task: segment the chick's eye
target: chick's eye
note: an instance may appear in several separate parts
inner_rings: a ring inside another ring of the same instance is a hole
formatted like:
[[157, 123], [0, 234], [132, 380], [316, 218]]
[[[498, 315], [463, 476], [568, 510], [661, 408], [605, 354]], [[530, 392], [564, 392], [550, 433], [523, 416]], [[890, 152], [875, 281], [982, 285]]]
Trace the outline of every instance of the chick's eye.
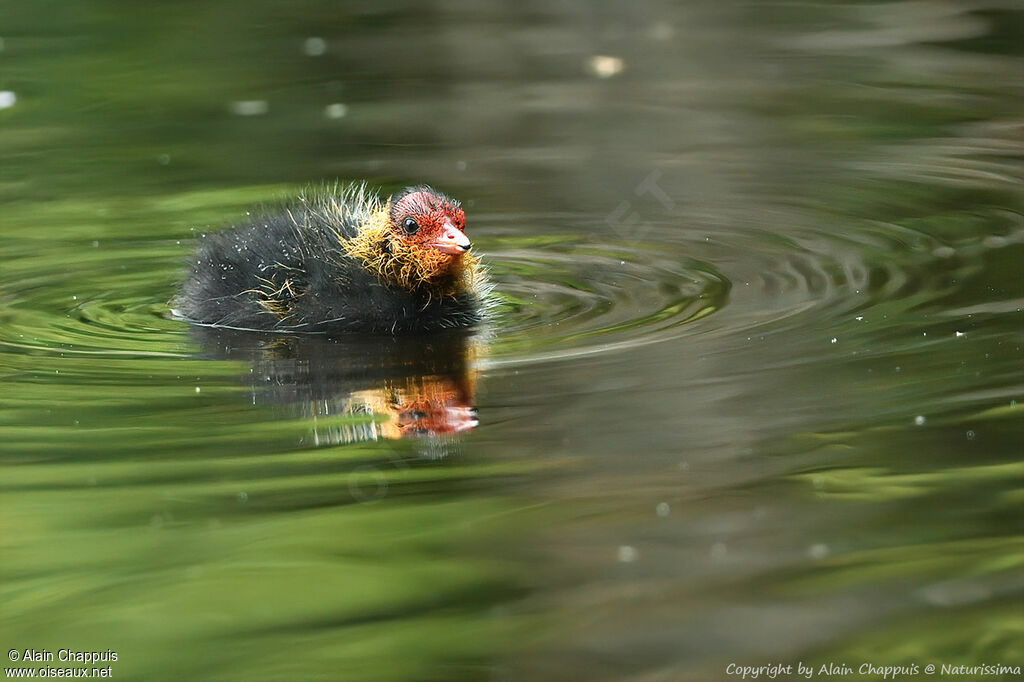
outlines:
[[402, 226], [404, 231], [408, 234], [415, 234], [419, 230], [419, 226], [413, 218], [409, 217], [403, 221]]

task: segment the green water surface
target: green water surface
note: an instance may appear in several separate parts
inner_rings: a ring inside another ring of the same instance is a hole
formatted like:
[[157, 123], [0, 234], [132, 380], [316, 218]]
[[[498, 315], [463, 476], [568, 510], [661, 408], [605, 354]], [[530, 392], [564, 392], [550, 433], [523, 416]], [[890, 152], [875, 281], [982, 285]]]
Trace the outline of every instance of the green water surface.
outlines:
[[[114, 651], [113, 680], [727, 680], [729, 664], [1024, 665], [1024, 315], [1024, 222], [1021, 203], [1024, 11], [1009, 2], [717, 2], [407, 3], [235, 0], [173, 2], [14, 0], [0, 5], [0, 644], [10, 649]], [[416, 357], [300, 340], [205, 342], [169, 311], [194, 240], [312, 183], [365, 180], [385, 192], [428, 181], [464, 202], [468, 231], [491, 269], [501, 303], [499, 319], [467, 344], [472, 356], [452, 380], [469, 382], [480, 426], [459, 436], [386, 439], [387, 413], [351, 409], [353, 397], [388, 393], [398, 381], [443, 381], [450, 341], [425, 340]]]

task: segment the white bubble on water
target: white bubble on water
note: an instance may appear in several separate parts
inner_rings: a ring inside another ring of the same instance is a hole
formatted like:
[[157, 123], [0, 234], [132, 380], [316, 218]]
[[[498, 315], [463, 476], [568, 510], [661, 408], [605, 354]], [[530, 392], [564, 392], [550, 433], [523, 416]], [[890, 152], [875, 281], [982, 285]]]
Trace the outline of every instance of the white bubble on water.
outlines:
[[347, 115], [348, 109], [347, 105], [340, 103], [332, 103], [325, 107], [324, 113], [327, 118], [334, 119], [339, 119], [343, 118]]
[[813, 559], [820, 560], [828, 556], [830, 552], [828, 545], [821, 543], [817, 543], [808, 548], [808, 556]]
[[254, 116], [266, 114], [269, 109], [269, 103], [265, 100], [246, 100], [244, 101], [235, 101], [230, 104], [230, 111], [236, 115], [243, 116]]
[[609, 78], [621, 73], [624, 69], [624, 61], [621, 57], [601, 55], [593, 55], [588, 62], [588, 69], [595, 75], [600, 78]]
[[323, 38], [314, 36], [306, 39], [303, 46], [304, 53], [308, 56], [321, 56], [326, 52], [327, 44]]

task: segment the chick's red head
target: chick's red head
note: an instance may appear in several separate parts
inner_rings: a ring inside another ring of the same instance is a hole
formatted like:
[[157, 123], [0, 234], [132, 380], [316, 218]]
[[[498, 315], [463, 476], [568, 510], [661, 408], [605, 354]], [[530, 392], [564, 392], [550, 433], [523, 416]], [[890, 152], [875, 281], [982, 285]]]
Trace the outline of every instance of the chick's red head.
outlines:
[[393, 233], [403, 241], [411, 246], [443, 254], [453, 261], [471, 249], [471, 243], [465, 233], [465, 216], [459, 202], [427, 186], [408, 187], [392, 197], [389, 212], [390, 223]]

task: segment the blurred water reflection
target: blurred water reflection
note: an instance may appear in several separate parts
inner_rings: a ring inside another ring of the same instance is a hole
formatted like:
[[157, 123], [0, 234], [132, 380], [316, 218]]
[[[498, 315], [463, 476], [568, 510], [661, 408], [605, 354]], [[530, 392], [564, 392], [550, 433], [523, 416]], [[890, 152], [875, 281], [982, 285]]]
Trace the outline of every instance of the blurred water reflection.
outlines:
[[[298, 415], [314, 420], [316, 444], [341, 444], [381, 438], [449, 436], [470, 430], [478, 425], [473, 401], [476, 382], [476, 357], [481, 351], [483, 332], [473, 330], [407, 337], [353, 335], [334, 338], [318, 335], [292, 335], [249, 332], [194, 325], [189, 331], [211, 359], [245, 360], [252, 365], [248, 377], [252, 386], [252, 404], [292, 405]], [[316, 419], [335, 415], [363, 416], [367, 419], [321, 428]]]

